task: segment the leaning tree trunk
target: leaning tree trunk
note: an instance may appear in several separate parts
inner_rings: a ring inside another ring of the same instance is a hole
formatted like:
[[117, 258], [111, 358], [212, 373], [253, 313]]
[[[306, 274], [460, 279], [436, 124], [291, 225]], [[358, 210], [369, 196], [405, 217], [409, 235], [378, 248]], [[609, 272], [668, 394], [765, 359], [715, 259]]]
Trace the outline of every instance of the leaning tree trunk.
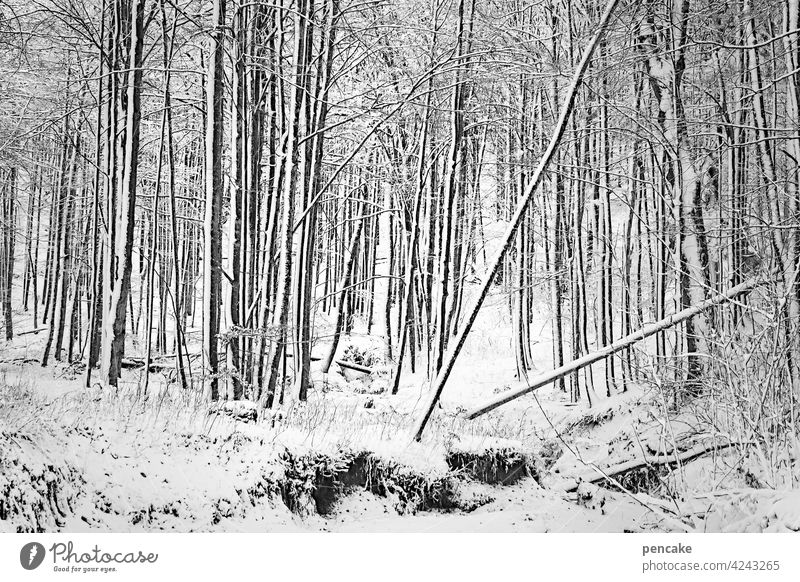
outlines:
[[574, 372], [601, 360], [607, 359], [616, 353], [663, 330], [668, 329], [697, 316], [705, 310], [733, 300], [763, 284], [763, 281], [754, 278], [746, 281], [724, 292], [672, 314], [661, 320], [644, 326], [638, 330], [574, 361], [532, 379], [521, 386], [504, 391], [498, 396], [467, 413], [467, 419], [473, 419], [537, 389], [554, 382]]
[[419, 441], [438, 401], [452, 370], [456, 360], [477, 317], [478, 312], [488, 294], [492, 281], [503, 263], [510, 247], [535, 193], [540, 185], [548, 167], [558, 148], [570, 117], [574, 108], [577, 92], [594, 51], [604, 33], [618, 0], [609, 0], [604, 11], [595, 34], [586, 49], [581, 61], [574, 74], [571, 84], [566, 92], [563, 107], [549, 143], [516, 210], [509, 226], [502, 240], [499, 251], [492, 262], [463, 324], [453, 341], [452, 345], [433, 384], [431, 398], [415, 430], [415, 440]]

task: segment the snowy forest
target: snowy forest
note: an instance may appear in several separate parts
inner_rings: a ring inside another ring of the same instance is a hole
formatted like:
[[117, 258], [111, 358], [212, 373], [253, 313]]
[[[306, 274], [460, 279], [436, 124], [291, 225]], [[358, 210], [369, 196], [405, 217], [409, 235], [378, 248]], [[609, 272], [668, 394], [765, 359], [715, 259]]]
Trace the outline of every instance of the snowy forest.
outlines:
[[27, 0], [0, 1], [0, 531], [800, 531], [800, 3], [796, 0]]

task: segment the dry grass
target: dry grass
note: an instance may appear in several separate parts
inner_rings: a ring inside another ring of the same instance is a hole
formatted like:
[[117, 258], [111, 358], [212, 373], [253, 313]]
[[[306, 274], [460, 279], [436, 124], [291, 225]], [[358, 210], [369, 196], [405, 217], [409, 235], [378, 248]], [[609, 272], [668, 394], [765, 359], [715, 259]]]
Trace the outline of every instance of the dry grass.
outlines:
[[152, 383], [149, 395], [141, 395], [133, 384], [114, 389], [93, 388], [73, 391], [57, 397], [47, 397], [27, 383], [10, 383], [0, 376], [0, 423], [7, 432], [29, 434], [33, 437], [44, 428], [51, 432], [83, 427], [105, 426], [121, 433], [130, 433], [140, 439], [162, 438], [166, 435], [199, 434], [225, 437], [237, 431], [277, 444], [296, 444], [308, 449], [329, 450], [338, 449], [365, 450], [382, 448], [390, 452], [412, 451], [414, 455], [443, 458], [446, 450], [467, 442], [471, 448], [489, 447], [500, 440], [515, 441], [532, 450], [541, 442], [541, 419], [524, 413], [520, 416], [488, 415], [476, 421], [468, 421], [458, 412], [437, 411], [422, 443], [412, 443], [411, 430], [417, 417], [415, 410], [397, 407], [391, 398], [348, 393], [319, 393], [306, 403], [289, 402], [279, 410], [263, 411], [257, 424], [239, 422], [210, 405], [200, 392]]

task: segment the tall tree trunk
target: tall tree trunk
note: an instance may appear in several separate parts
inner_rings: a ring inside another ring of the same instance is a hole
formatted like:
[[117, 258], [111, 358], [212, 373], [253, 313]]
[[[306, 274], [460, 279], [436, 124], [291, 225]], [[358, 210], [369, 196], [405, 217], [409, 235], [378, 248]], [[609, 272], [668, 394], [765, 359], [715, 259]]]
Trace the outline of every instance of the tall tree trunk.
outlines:
[[7, 171], [7, 176], [0, 188], [4, 194], [0, 197], [2, 201], [3, 233], [2, 284], [3, 293], [1, 298], [4, 315], [5, 339], [10, 342], [13, 338], [13, 325], [11, 304], [14, 270], [16, 227], [15, 208], [16, 201], [17, 175], [17, 167], [12, 167]]
[[112, 258], [113, 263], [108, 267], [111, 271], [113, 284], [103, 322], [104, 333], [101, 354], [101, 379], [110, 386], [117, 386], [125, 347], [126, 325], [126, 309], [131, 289], [132, 255], [134, 236], [141, 112], [140, 107], [142, 84], [146, 0], [133, 0], [130, 4], [130, 43], [125, 76], [125, 98], [118, 116], [124, 123], [123, 143], [120, 149], [122, 156], [117, 194], [119, 198], [117, 211], [112, 220], [118, 223]]
[[89, 305], [90, 315], [88, 329], [88, 353], [85, 380], [84, 382], [87, 389], [91, 384], [92, 371], [97, 362], [99, 355], [100, 327], [102, 304], [102, 293], [99, 288], [101, 278], [102, 260], [99, 247], [100, 214], [102, 173], [102, 144], [104, 105], [104, 75], [106, 68], [106, 54], [105, 50], [106, 36], [106, 22], [107, 0], [103, 0], [101, 8], [99, 63], [97, 111], [97, 120], [95, 142], [95, 168], [93, 186], [91, 239], [91, 262], [92, 266], [89, 295], [91, 299]]
[[225, 0], [214, 0], [213, 7], [209, 66], [206, 81], [206, 90], [205, 175], [204, 250], [203, 290], [203, 360], [207, 394], [212, 401], [219, 399], [219, 356], [218, 352], [219, 314], [221, 297], [222, 243], [221, 223], [223, 190], [222, 162], [224, 107], [224, 54]]
[[289, 319], [289, 302], [292, 285], [292, 237], [296, 202], [295, 197], [298, 180], [298, 168], [300, 144], [300, 122], [306, 78], [305, 47], [306, 36], [305, 32], [308, 4], [308, 0], [299, 0], [297, 14], [294, 19], [294, 41], [293, 56], [295, 65], [292, 77], [292, 88], [287, 122], [284, 189], [281, 202], [280, 237], [280, 261], [277, 280], [278, 289], [275, 304], [275, 309], [272, 323], [279, 336], [269, 364], [265, 405], [270, 408], [274, 403], [280, 372], [280, 366], [286, 350], [286, 342], [289, 335], [287, 327]]

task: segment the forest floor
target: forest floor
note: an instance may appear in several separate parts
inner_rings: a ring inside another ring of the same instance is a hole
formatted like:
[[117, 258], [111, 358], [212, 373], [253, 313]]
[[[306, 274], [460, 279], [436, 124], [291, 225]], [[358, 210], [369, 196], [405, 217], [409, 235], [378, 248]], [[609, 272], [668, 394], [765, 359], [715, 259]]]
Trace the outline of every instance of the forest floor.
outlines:
[[[21, 335], [0, 351], [0, 531], [338, 531], [479, 532], [800, 531], [800, 491], [782, 487], [786, 481], [763, 459], [765, 452], [739, 446], [702, 413], [708, 408], [701, 400], [679, 413], [670, 412], [659, 388], [629, 385], [628, 390], [589, 406], [570, 403], [565, 395], [552, 387], [522, 398], [474, 421], [464, 420], [462, 411], [504, 389], [502, 379], [513, 375], [513, 360], [479, 355], [498, 352], [497, 336], [487, 331], [473, 339], [422, 442], [412, 442], [410, 431], [425, 399], [426, 386], [419, 375], [407, 374], [397, 397], [383, 394], [389, 372], [380, 370], [370, 378], [346, 378], [340, 369], [324, 377], [315, 371], [315, 388], [306, 404], [288, 402], [280, 412], [267, 411], [255, 422], [256, 409], [244, 403], [211, 408], [198, 397], [181, 391], [161, 373], [152, 373], [147, 397], [138, 393], [142, 370], [127, 370], [119, 389], [83, 388], [83, 369], [59, 363], [43, 369], [39, 362], [45, 333]], [[786, 471], [796, 470], [797, 445], [787, 453]], [[353, 335], [343, 342], [364, 345], [373, 340]], [[592, 484], [613, 467], [627, 469]], [[672, 463], [644, 463], [642, 459], [671, 459]]]

